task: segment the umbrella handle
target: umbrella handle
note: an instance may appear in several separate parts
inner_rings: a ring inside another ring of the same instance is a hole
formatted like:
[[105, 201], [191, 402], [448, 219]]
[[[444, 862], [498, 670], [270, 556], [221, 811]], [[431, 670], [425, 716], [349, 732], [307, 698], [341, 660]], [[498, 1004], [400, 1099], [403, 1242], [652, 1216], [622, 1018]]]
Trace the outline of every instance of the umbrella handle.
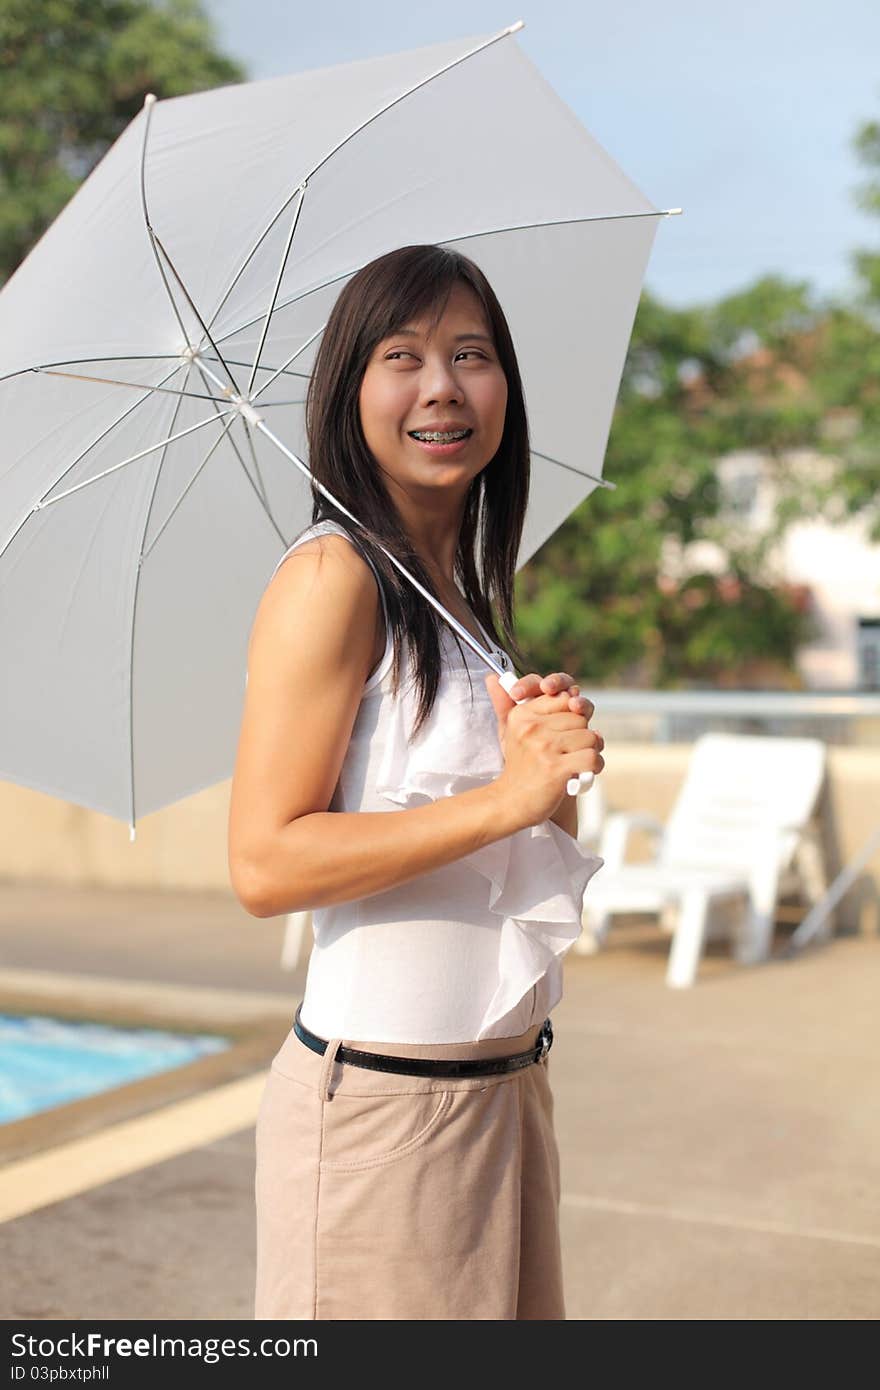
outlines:
[[[594, 781], [594, 773], [587, 771], [582, 771], [578, 776], [568, 779], [566, 786], [566, 793], [571, 796], [575, 796], [591, 787]], [[511, 687], [516, 684], [519, 678], [514, 671], [507, 671], [499, 676], [499, 683], [509, 695]], [[524, 703], [524, 698], [514, 702], [518, 704]]]

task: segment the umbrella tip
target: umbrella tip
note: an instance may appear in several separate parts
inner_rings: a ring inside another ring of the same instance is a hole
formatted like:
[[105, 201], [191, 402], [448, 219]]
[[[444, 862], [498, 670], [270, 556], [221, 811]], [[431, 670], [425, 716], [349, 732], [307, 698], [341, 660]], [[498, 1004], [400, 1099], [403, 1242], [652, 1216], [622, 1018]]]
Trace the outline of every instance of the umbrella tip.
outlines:
[[132, 822], [129, 827], [130, 835], [130, 843], [134, 842], [136, 838], [136, 831], [135, 826]]
[[144, 107], [152, 107], [157, 101], [157, 97], [152, 93], [147, 93], [144, 98]]
[[525, 22], [521, 19], [516, 21], [507, 29], [507, 33], [511, 34], [516, 32], [523, 28]]
[[665, 210], [665, 215], [680, 215], [684, 212], [682, 208], [673, 208]]

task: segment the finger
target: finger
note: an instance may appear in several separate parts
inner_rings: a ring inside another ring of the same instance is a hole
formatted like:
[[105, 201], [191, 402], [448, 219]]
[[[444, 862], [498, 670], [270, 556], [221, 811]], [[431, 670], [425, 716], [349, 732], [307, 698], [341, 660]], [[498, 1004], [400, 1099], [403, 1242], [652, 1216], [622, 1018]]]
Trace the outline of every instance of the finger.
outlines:
[[536, 673], [530, 673], [519, 678], [507, 693], [516, 701], [527, 698], [533, 698], [541, 693], [540, 687], [541, 677]]
[[543, 678], [541, 682], [541, 688], [544, 694], [555, 694], [572, 686], [575, 679], [565, 672], [553, 672]]
[[513, 699], [534, 698], [541, 694], [557, 694], [571, 687], [573, 679], [567, 672], [555, 672], [543, 677], [535, 673], [530, 673], [526, 676], [520, 677], [509, 693]]
[[586, 696], [580, 695], [572, 696], [571, 691], [563, 692], [568, 696], [569, 702], [569, 707], [583, 714], [588, 722], [592, 716], [594, 709], [594, 705]]
[[[575, 708], [587, 717], [587, 724], [591, 719], [595, 709], [594, 703], [584, 695], [581, 695], [581, 687], [573, 683], [565, 690], [571, 701], [571, 708]], [[553, 676], [569, 679], [564, 671], [554, 671]]]
[[599, 769], [600, 761], [604, 767], [604, 760], [600, 751], [593, 745], [580, 746], [576, 744], [567, 747], [560, 745], [558, 751], [561, 756], [568, 757], [576, 753], [585, 761], [579, 771], [594, 772]]
[[[554, 695], [540, 694], [527, 702], [528, 709], [535, 714], [544, 715], [553, 713], [562, 710], [574, 713], [571, 709], [571, 701], [567, 689]], [[578, 711], [578, 717], [583, 720], [585, 711]]]
[[600, 752], [594, 745], [582, 743], [577, 734], [572, 734], [561, 743], [561, 751], [565, 757], [577, 756], [581, 763], [579, 770], [597, 773], [603, 770], [605, 766], [605, 761]]
[[604, 742], [601, 737], [587, 727], [582, 717], [577, 715], [573, 712], [564, 709], [556, 713], [549, 713], [542, 718], [542, 727], [560, 731], [578, 731], [583, 737], [583, 746], [599, 748]]

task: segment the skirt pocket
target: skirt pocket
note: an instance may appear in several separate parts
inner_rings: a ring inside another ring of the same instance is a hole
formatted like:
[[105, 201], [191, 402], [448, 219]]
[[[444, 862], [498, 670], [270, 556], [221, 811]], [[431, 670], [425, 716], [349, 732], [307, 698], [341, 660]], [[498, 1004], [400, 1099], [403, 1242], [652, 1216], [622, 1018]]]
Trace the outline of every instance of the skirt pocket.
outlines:
[[387, 1094], [355, 1095], [336, 1093], [324, 1105], [324, 1113], [321, 1170], [336, 1172], [356, 1171], [392, 1165], [417, 1150], [421, 1150], [440, 1134], [455, 1093], [448, 1091], [428, 1091]]

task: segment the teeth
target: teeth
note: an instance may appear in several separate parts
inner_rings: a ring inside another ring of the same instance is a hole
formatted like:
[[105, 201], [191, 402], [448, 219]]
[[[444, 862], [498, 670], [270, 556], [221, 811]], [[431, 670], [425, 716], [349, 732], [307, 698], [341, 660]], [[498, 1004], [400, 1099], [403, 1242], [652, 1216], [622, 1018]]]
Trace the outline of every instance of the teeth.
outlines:
[[450, 442], [467, 437], [468, 431], [466, 430], [455, 432], [413, 432], [413, 437], [424, 441], [445, 443]]

